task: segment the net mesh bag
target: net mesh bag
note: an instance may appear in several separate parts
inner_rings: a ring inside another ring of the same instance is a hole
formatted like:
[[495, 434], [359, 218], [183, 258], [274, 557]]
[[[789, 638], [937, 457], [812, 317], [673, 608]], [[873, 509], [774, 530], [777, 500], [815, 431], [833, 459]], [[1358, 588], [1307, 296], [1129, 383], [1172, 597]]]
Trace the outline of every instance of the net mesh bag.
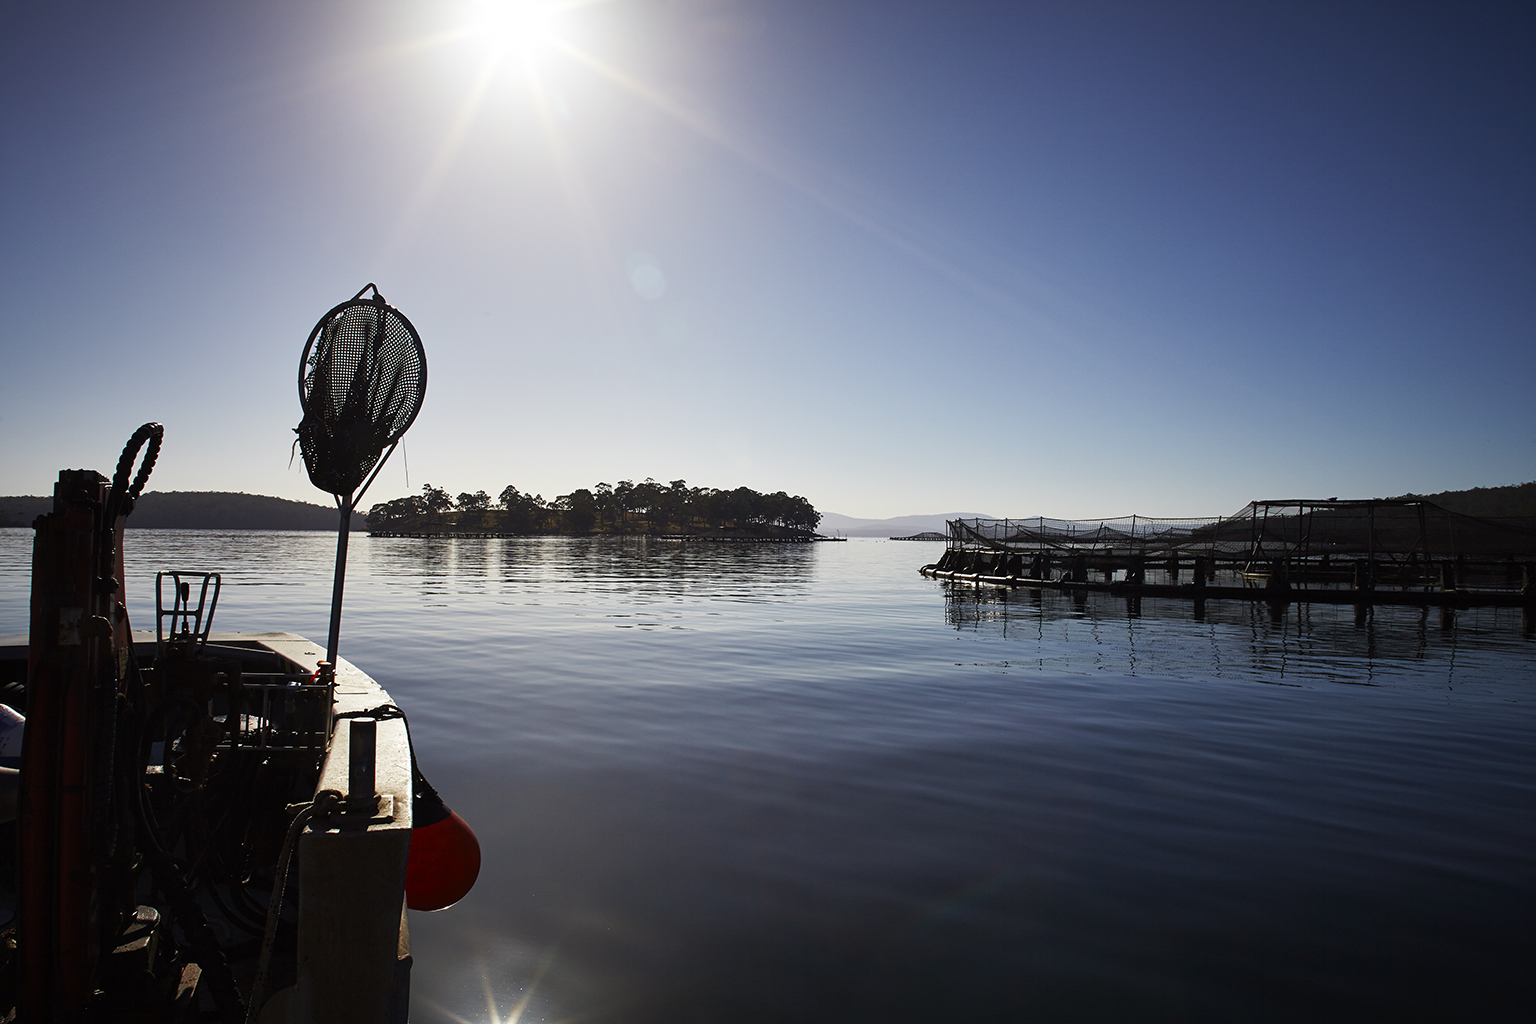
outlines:
[[411, 322], [376, 294], [371, 300], [354, 299], [330, 310], [315, 326], [300, 362], [299, 385], [303, 418], [295, 432], [311, 480], [317, 487], [339, 496], [349, 496], [361, 485], [387, 448], [396, 443], [409, 427], [420, 409], [426, 382], [426, 365], [421, 339]]

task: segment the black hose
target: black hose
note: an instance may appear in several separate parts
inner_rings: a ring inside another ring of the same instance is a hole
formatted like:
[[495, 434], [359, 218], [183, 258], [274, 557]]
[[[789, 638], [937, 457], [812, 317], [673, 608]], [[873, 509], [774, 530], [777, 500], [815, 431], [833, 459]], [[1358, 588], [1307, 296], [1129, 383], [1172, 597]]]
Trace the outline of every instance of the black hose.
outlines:
[[[231, 883], [228, 890], [231, 902], [240, 908], [244, 919], [257, 924], [256, 934], [260, 934], [264, 924], [267, 908], [257, 901], [248, 890], [245, 881]], [[267, 896], [270, 904], [271, 895], [270, 890]]]
[[342, 795], [336, 790], [323, 790], [316, 793], [312, 802], [296, 806], [297, 812], [289, 828], [279, 857], [272, 895], [268, 910], [267, 923], [257, 970], [247, 1007], [245, 1024], [253, 1024], [260, 1009], [281, 914], [282, 902], [288, 874], [291, 856], [300, 834], [311, 818], [317, 815], [324, 815], [337, 806]]

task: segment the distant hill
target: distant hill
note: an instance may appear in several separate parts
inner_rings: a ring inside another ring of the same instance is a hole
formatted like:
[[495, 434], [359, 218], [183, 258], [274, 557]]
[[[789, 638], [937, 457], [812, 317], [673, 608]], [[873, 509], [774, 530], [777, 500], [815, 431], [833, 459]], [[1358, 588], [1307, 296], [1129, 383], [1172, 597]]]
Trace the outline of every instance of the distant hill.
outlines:
[[959, 518], [993, 518], [985, 514], [969, 512], [951, 512], [938, 514], [901, 516], [885, 519], [863, 519], [832, 513], [824, 513], [817, 531], [827, 536], [868, 537], [902, 537], [930, 531], [947, 534], [947, 520]]
[[[128, 522], [128, 528], [256, 530], [336, 530], [338, 520], [336, 508], [274, 497], [232, 492], [148, 492], [141, 496]], [[0, 496], [0, 526], [29, 526], [37, 516], [52, 510], [52, 498], [39, 496]], [[361, 529], [361, 515], [354, 517], [354, 527]]]
[[1536, 481], [1523, 484], [1427, 494], [1405, 494], [1401, 498], [1423, 498], [1454, 512], [1473, 516], [1497, 518], [1536, 517]]
[[[1536, 517], [1536, 481], [1522, 484], [1423, 494], [1408, 494], [1397, 496], [1403, 499], [1421, 498], [1461, 514], [1491, 518], [1517, 518]], [[901, 537], [929, 531], [947, 533], [947, 520], [959, 518], [993, 518], [989, 515], [967, 512], [953, 512], [944, 514], [900, 516], [888, 519], [861, 519], [834, 513], [824, 513], [819, 529], [822, 534], [858, 537]]]
[[30, 527], [35, 517], [52, 510], [52, 498], [36, 496], [0, 496], [0, 527], [13, 526], [23, 526]]

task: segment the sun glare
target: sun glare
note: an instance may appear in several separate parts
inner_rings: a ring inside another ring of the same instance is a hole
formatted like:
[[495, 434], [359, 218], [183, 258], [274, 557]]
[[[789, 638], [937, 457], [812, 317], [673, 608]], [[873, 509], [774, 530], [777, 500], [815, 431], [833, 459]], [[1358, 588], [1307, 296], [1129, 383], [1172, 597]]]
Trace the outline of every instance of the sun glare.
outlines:
[[531, 58], [556, 39], [562, 5], [536, 0], [477, 0], [471, 8], [467, 29], [469, 37], [481, 47], [488, 58], [518, 57]]

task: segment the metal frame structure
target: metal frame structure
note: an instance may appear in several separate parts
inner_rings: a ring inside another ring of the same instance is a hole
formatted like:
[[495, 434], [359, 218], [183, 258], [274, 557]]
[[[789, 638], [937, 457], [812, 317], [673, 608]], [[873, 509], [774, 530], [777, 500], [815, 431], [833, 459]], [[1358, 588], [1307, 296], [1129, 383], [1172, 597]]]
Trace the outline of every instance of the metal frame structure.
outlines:
[[1206, 579], [1224, 571], [1272, 589], [1300, 582], [1327, 585], [1428, 587], [1450, 592], [1471, 587], [1500, 590], [1528, 588], [1536, 549], [1536, 520], [1489, 519], [1458, 514], [1422, 499], [1325, 499], [1254, 500], [1233, 516], [1206, 518], [1116, 517], [1093, 520], [1031, 519], [955, 519], [948, 523], [948, 547], [943, 561], [930, 569], [985, 578], [1087, 583], [1091, 572], [1104, 572], [1104, 581], [1146, 584], [1148, 570], [1166, 572], [1168, 584], [1178, 584], [1181, 571], [1194, 567]]

